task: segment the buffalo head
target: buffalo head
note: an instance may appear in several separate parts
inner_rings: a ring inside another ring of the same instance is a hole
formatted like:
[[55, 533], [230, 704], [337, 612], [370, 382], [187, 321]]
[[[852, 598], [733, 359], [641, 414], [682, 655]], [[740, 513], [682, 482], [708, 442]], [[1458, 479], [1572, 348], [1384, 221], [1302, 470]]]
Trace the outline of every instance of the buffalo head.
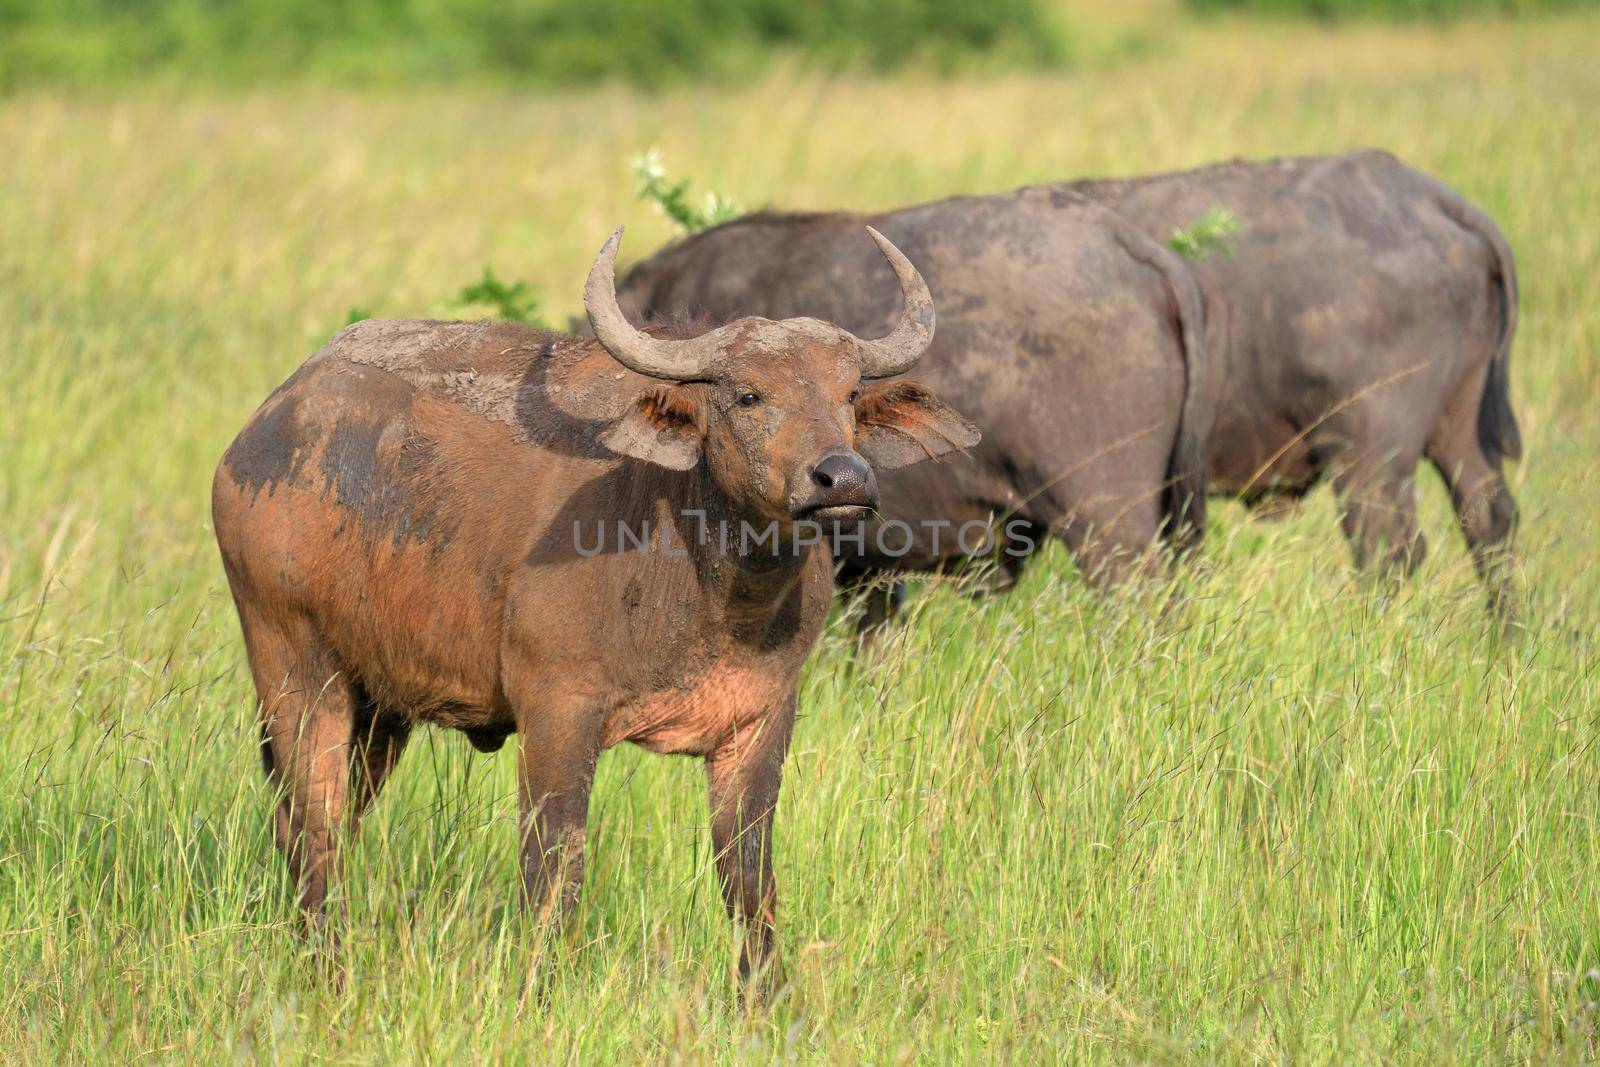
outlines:
[[703, 463], [720, 492], [753, 512], [783, 522], [804, 519], [837, 521], [860, 517], [879, 504], [875, 469], [889, 469], [976, 445], [980, 434], [972, 425], [914, 381], [877, 382], [912, 368], [933, 340], [934, 312], [928, 288], [912, 264], [878, 231], [867, 229], [897, 275], [905, 302], [900, 320], [886, 337], [865, 341], [834, 325], [811, 318], [783, 319], [741, 318], [693, 339], [669, 340], [653, 337], [629, 324], [617, 303], [613, 268], [622, 230], [619, 226], [600, 251], [585, 288], [585, 307], [597, 340], [618, 363], [664, 383], [636, 398], [602, 440], [613, 451], [680, 471]]

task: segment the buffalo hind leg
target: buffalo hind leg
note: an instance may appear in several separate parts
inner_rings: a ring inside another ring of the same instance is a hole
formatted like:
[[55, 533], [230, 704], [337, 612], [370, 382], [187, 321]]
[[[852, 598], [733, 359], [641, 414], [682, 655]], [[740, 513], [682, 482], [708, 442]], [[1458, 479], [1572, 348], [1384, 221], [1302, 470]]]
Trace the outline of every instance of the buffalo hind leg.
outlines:
[[792, 695], [783, 707], [738, 734], [707, 757], [713, 852], [723, 898], [740, 938], [739, 973], [742, 993], [759, 999], [782, 987], [784, 979], [775, 951], [777, 888], [772, 859], [772, 824], [781, 785], [782, 766], [788, 747], [796, 705]]
[[1094, 588], [1104, 593], [1134, 578], [1159, 578], [1163, 572], [1158, 546], [1161, 518], [1157, 493], [1153, 491], [1146, 496], [1082, 508], [1054, 526], [1072, 553], [1080, 572]]
[[1428, 455], [1449, 489], [1453, 508], [1478, 574], [1485, 587], [1491, 610], [1506, 622], [1514, 619], [1516, 614], [1515, 563], [1511, 548], [1519, 511], [1498, 464], [1484, 455], [1476, 440], [1476, 426], [1458, 437], [1466, 440], [1449, 440], [1430, 446]]
[[411, 723], [407, 718], [386, 713], [362, 691], [353, 734], [353, 748], [350, 761], [351, 787], [350, 835], [354, 835], [360, 820], [370, 808], [398, 763], [410, 737]]
[[358, 695], [348, 673], [342, 670], [308, 622], [299, 619], [286, 626], [269, 624], [243, 611], [250, 664], [261, 699], [264, 761], [270, 782], [277, 789], [279, 798], [275, 818], [278, 847], [285, 857], [303, 910], [316, 921], [322, 919], [331, 889], [336, 886], [339, 842], [350, 799], [352, 735]]
[[1426, 544], [1417, 527], [1414, 483], [1417, 458], [1413, 456], [1406, 459], [1356, 467], [1345, 471], [1335, 478], [1335, 489], [1341, 501], [1343, 530], [1351, 545], [1357, 567], [1389, 578], [1408, 575], [1415, 571], [1425, 557]]

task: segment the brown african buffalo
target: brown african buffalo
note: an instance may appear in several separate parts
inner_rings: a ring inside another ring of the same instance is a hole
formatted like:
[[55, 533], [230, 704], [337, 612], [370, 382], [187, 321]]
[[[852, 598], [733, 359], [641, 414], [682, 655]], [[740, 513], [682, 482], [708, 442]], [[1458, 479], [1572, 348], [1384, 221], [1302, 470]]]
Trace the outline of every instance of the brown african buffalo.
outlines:
[[[1497, 607], [1506, 605], [1508, 546], [1517, 511], [1501, 473], [1501, 458], [1521, 453], [1507, 388], [1507, 357], [1517, 314], [1515, 270], [1507, 242], [1490, 219], [1449, 188], [1380, 152], [1228, 165], [1154, 177], [1033, 187], [982, 198], [960, 198], [880, 215], [757, 215], [694, 235], [633, 269], [618, 291], [624, 307], [640, 318], [692, 309], [718, 316], [807, 312], [856, 328], [888, 320], [896, 304], [884, 282], [848, 288], [867, 251], [850, 229], [869, 220], [916, 256], [942, 309], [940, 335], [920, 374], [985, 429], [985, 443], [958, 478], [910, 471], [884, 479], [885, 511], [909, 520], [963, 519], [986, 508], [1013, 509], [1037, 487], [1071, 496], [1042, 518], [1088, 511], [1100, 528], [1158, 481], [1167, 486], [1169, 521], [1186, 506], [1197, 523], [1199, 476], [1190, 457], [1208, 455], [1210, 485], [1253, 502], [1298, 495], [1331, 474], [1358, 562], [1414, 566], [1423, 552], [1414, 517], [1413, 476], [1422, 455], [1444, 475], [1469, 546]], [[1222, 206], [1241, 224], [1232, 251], [1180, 266], [1080, 206], [1091, 198], [1155, 243]], [[1122, 446], [1131, 430], [1160, 420], [1160, 430], [1133, 452]], [[856, 554], [845, 565], [881, 568], [885, 562]], [[1132, 527], [1142, 537], [1156, 517], [1146, 511]], [[1203, 323], [1205, 354], [1193, 351]], [[1141, 327], [1115, 327], [1117, 315]]]
[[[1036, 543], [1051, 535], [1064, 539], [1085, 572], [1099, 582], [1111, 582], [1145, 560], [1162, 531], [1182, 545], [1194, 541], [1204, 526], [1205, 460], [1202, 442], [1208, 432], [1200, 293], [1180, 258], [1102, 206], [1065, 190], [1033, 189], [994, 196], [960, 197], [882, 214], [760, 214], [695, 234], [631, 269], [618, 289], [619, 301], [639, 321], [689, 311], [727, 319], [739, 314], [812, 315], [863, 333], [894, 320], [900, 297], [859, 231], [870, 223], [917, 260], [940, 308], [940, 331], [921, 366], [930, 389], [967, 398], [963, 413], [983, 427], [983, 442], [972, 455], [933, 468], [900, 470], [884, 478], [879, 520], [861, 543], [839, 542], [845, 576], [937, 569], [983, 553], [998, 562], [997, 584], [1011, 581]], [[888, 610], [893, 597], [872, 602], [868, 627]], [[976, 535], [995, 516], [992, 539]]]
[[[697, 338], [668, 340], [633, 329], [618, 310], [612, 280], [620, 228], [600, 252], [584, 292], [593, 340], [501, 323], [363, 322], [341, 332], [270, 397], [226, 452], [213, 483], [215, 528], [262, 707], [262, 751], [269, 779], [281, 791], [276, 834], [306, 910], [320, 914], [336, 877], [338, 840], [375, 798], [419, 722], [462, 729], [478, 749], [495, 750], [514, 732], [520, 738], [523, 900], [571, 905], [581, 884], [583, 827], [598, 753], [621, 741], [706, 759], [717, 867], [728, 909], [746, 931], [739, 967], [747, 978], [770, 956], [775, 909], [770, 826], [795, 713], [797, 674], [829, 611], [834, 589], [829, 554], [799, 532], [807, 521], [855, 521], [878, 502], [874, 471], [975, 444], [974, 429], [912, 381], [874, 382], [912, 367], [933, 336], [933, 305], [919, 273], [884, 237], [872, 235], [897, 277], [906, 309], [883, 339], [867, 342], [819, 320], [743, 318]], [[650, 545], [603, 543], [620, 524]]]

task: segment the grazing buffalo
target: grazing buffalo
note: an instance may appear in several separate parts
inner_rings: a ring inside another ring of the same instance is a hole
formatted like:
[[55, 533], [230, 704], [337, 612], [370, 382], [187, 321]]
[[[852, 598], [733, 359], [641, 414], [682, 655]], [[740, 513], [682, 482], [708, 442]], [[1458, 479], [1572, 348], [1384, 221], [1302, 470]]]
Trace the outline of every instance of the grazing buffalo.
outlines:
[[[1132, 544], [1148, 531], [1155, 515], [1125, 509], [1160, 479], [1169, 522], [1188, 507], [1192, 529], [1199, 516], [1197, 457], [1208, 455], [1210, 484], [1254, 503], [1299, 496], [1323, 476], [1333, 476], [1358, 562], [1413, 567], [1423, 552], [1414, 517], [1413, 477], [1425, 454], [1448, 483], [1459, 521], [1496, 607], [1508, 607], [1508, 544], [1517, 513], [1500, 466], [1521, 449], [1508, 397], [1507, 358], [1517, 315], [1515, 270], [1507, 242], [1490, 219], [1456, 193], [1380, 152], [1339, 157], [1230, 164], [1163, 176], [1036, 187], [979, 199], [962, 198], [867, 218], [916, 255], [939, 301], [944, 326], [920, 373], [987, 431], [975, 463], [960, 468], [972, 484], [914, 471], [885, 480], [885, 506], [906, 517], [961, 520], [986, 508], [1017, 508], [1004, 486], [1039, 508], [1029, 485], [1058, 496], [1044, 520], [1087, 511], [1102, 530], [1117, 516], [1115, 543]], [[757, 215], [693, 236], [634, 269], [620, 288], [624, 307], [641, 316], [694, 308], [718, 315], [807, 311], [857, 328], [883, 321], [893, 310], [892, 292], [880, 281], [859, 289], [840, 285], [865, 256], [847, 215]], [[1089, 197], [1154, 241], [1165, 241], [1220, 206], [1240, 224], [1231, 249], [1182, 267], [1079, 202]], [[1122, 445], [1133, 428], [1163, 417], [1162, 430], [1130, 450]], [[1193, 338], [1204, 326], [1203, 356]]]
[[[918, 373], [934, 392], [965, 397], [963, 413], [983, 427], [983, 442], [969, 458], [885, 476], [879, 520], [862, 543], [839, 542], [845, 575], [939, 569], [977, 553], [993, 557], [997, 585], [1012, 581], [1032, 547], [1047, 537], [1061, 537], [1093, 580], [1111, 582], [1152, 555], [1147, 551], [1164, 531], [1173, 542], [1190, 543], [1204, 527], [1205, 437], [1209, 430], [1200, 294], [1181, 259], [1102, 206], [1064, 189], [1027, 189], [995, 196], [960, 197], [882, 214], [759, 214], [695, 234], [630, 270], [618, 290], [622, 307], [641, 321], [687, 312], [723, 319], [743, 314], [817, 316], [859, 333], [879, 329], [897, 315], [900, 297], [860, 232], [865, 223], [881, 230], [918, 262], [940, 308], [940, 330]], [[892, 594], [872, 602], [865, 625], [877, 623], [894, 602]]]
[[581, 882], [583, 830], [598, 753], [621, 741], [706, 759], [716, 861], [727, 906], [746, 931], [739, 965], [747, 978], [770, 956], [775, 908], [770, 826], [795, 713], [797, 677], [833, 600], [833, 564], [815, 537], [799, 536], [807, 522], [855, 522], [878, 502], [873, 466], [882, 469], [975, 444], [977, 431], [912, 381], [875, 382], [910, 369], [933, 337], [933, 304], [918, 271], [885, 238], [872, 234], [898, 281], [905, 309], [883, 339], [867, 341], [819, 320], [742, 318], [701, 336], [669, 340], [630, 327], [617, 305], [612, 280], [620, 228], [600, 252], [584, 292], [593, 340], [501, 323], [363, 322], [341, 332], [268, 399], [227, 451], [213, 482], [215, 528], [261, 702], [265, 769], [281, 795], [276, 834], [306, 910], [321, 913], [336, 873], [338, 840], [377, 796], [418, 722], [458, 728], [482, 751], [519, 736], [523, 899], [571, 906]]
[[1152, 177], [1078, 182], [1064, 187], [1107, 205], [1159, 240], [1222, 207], [1233, 214], [1239, 227], [1230, 252], [1203, 256], [1193, 264], [1208, 309], [1218, 406], [1209, 448], [1212, 485], [1255, 502], [1297, 496], [1331, 474], [1358, 563], [1410, 570], [1425, 549], [1415, 521], [1414, 476], [1421, 457], [1429, 459], [1447, 484], [1459, 522], [1495, 608], [1509, 608], [1509, 544], [1518, 512], [1502, 474], [1502, 460], [1520, 457], [1520, 437], [1508, 396], [1508, 357], [1517, 318], [1517, 279], [1510, 247], [1493, 220], [1454, 191], [1383, 152], [1227, 164]]

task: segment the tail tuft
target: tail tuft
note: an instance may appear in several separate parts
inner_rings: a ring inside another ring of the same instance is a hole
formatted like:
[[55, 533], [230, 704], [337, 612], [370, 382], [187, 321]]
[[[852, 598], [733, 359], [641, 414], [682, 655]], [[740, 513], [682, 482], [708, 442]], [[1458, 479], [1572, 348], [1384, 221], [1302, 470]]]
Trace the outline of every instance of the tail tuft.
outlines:
[[1503, 348], [1490, 363], [1478, 419], [1478, 431], [1480, 444], [1486, 456], [1492, 458], [1503, 457], [1519, 461], [1522, 456], [1522, 444], [1519, 427], [1510, 403], [1507, 354]]
[[1194, 548], [1204, 535], [1207, 513], [1207, 450], [1186, 419], [1180, 429], [1171, 459], [1162, 511], [1164, 518], [1163, 537], [1174, 550], [1184, 552]]

